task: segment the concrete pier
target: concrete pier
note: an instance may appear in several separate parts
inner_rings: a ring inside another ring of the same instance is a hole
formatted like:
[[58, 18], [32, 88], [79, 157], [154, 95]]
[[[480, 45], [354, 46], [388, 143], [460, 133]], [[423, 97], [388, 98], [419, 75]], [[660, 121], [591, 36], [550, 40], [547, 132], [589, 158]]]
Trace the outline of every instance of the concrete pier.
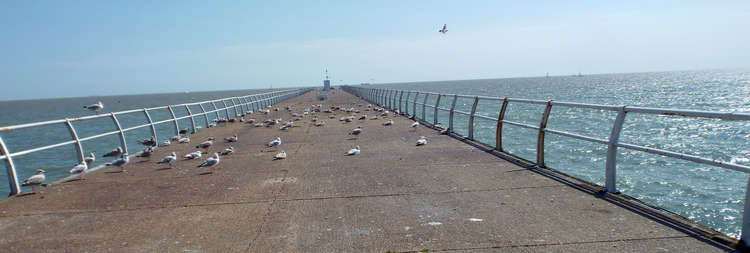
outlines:
[[[229, 123], [191, 135], [192, 142], [159, 148], [151, 158], [134, 158], [122, 174], [115, 168], [107, 168], [87, 175], [85, 180], [54, 184], [42, 188], [40, 193], [25, 194], [0, 201], [0, 252], [417, 252], [421, 251], [438, 252], [717, 252], [732, 250], [672, 223], [611, 199], [593, 194], [578, 186], [511, 162], [474, 145], [470, 145], [426, 127], [410, 128], [411, 120], [400, 116], [390, 116], [396, 123], [388, 127], [381, 125], [386, 119], [339, 122], [339, 117], [349, 115], [337, 110], [335, 119], [328, 119], [328, 113], [316, 113], [327, 125], [320, 127], [312, 125], [309, 114], [285, 132], [277, 127], [256, 127], [242, 123]], [[220, 152], [227, 145], [219, 140], [236, 133], [239, 137], [234, 154], [221, 158], [221, 163], [215, 168], [196, 168], [202, 160], [179, 160], [172, 168], [155, 163], [173, 150], [181, 156], [196, 150], [195, 145], [212, 135], [218, 141], [208, 152]], [[298, 113], [311, 104], [319, 104], [313, 91], [277, 105], [281, 110], [266, 116], [259, 114], [245, 116], [259, 120], [269, 118], [292, 118], [283, 107], [290, 106]], [[333, 90], [323, 105], [354, 107], [369, 115], [375, 114], [365, 110], [368, 103], [340, 90]], [[264, 145], [277, 136], [284, 140], [280, 148], [269, 151]], [[361, 155], [344, 156], [345, 152], [356, 145], [361, 145]], [[288, 152], [288, 159], [272, 160], [278, 149]], [[355, 139], [347, 133], [358, 125], [364, 132]], [[424, 146], [414, 146], [419, 136], [426, 136], [430, 142]]]

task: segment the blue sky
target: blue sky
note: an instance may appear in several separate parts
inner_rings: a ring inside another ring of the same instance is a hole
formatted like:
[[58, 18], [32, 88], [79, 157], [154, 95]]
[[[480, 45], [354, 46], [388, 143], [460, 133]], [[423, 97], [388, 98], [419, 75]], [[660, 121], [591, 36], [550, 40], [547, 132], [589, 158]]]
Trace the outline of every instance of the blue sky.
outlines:
[[[319, 85], [322, 71], [327, 66], [335, 83], [388, 82], [468, 79], [572, 74], [577, 73], [607, 73], [750, 67], [750, 1], [543, 1], [324, 1], [160, 1], [0, 1], [0, 100], [57, 97], [257, 88]], [[443, 23], [448, 23], [448, 35], [437, 33]]]

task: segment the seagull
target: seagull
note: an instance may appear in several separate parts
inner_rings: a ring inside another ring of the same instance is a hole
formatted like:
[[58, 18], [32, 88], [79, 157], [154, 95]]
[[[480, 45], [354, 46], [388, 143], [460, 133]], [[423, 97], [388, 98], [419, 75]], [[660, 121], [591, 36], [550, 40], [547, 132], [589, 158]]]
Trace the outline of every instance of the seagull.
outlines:
[[171, 141], [179, 141], [182, 137], [183, 136], [177, 135], [172, 137], [171, 136]]
[[31, 186], [32, 190], [36, 190], [38, 186], [39, 186], [44, 182], [46, 178], [44, 174], [46, 171], [39, 169], [36, 173], [27, 179], [22, 182], [22, 186]]
[[184, 128], [178, 131], [180, 132], [177, 133], [182, 134], [186, 134], [189, 130], [188, 128]]
[[153, 135], [150, 139], [138, 140], [139, 143], [145, 146], [154, 146], [156, 145], [156, 141]]
[[123, 150], [121, 147], [117, 147], [117, 148], [103, 155], [103, 157], [116, 157], [122, 154]]
[[221, 155], [228, 155], [233, 153], [234, 152], [234, 148], [231, 146], [227, 147], [229, 148], [224, 149], [221, 153]]
[[364, 114], [360, 116], [359, 119], [360, 120], [364, 120], [368, 117], [366, 116], [368, 115]]
[[96, 113], [97, 115], [99, 110], [103, 109], [104, 106], [103, 105], [101, 101], [98, 101], [97, 103], [86, 106], [83, 106], [83, 108], [87, 109]]
[[87, 169], [88, 167], [85, 162], [80, 162], [82, 163], [79, 163], [75, 166], [68, 172], [71, 174], [80, 174], [84, 173]]
[[85, 161], [87, 165], [91, 165], [92, 164], [95, 162], [95, 157], [94, 152], [91, 152], [89, 156], [85, 157], [84, 160]]
[[141, 153], [136, 156], [140, 157], [150, 157], [151, 155], [155, 150], [152, 145], [145, 150], [141, 152]]
[[166, 140], [160, 144], [162, 145], [160, 146], [168, 146], [172, 143], [171, 142], [170, 140]]
[[235, 133], [233, 136], [225, 138], [225, 141], [228, 142], [236, 142], [238, 141], [238, 137]]
[[358, 144], [355, 148], [351, 149], [348, 151], [346, 153], [347, 156], [356, 155], [360, 154], [360, 148]]
[[278, 153], [274, 156], [274, 160], [278, 160], [287, 158], [287, 154], [283, 149], [282, 151]]
[[202, 151], [194, 151], [196, 152], [189, 153], [184, 156], [187, 159], [196, 159], [201, 157], [202, 153]]
[[439, 32], [443, 34], [446, 34], [448, 30], [447, 29], [447, 24], [444, 24], [443, 28], [442, 29], [437, 32]]
[[190, 142], [190, 138], [188, 137], [183, 137], [179, 139], [178, 142], [181, 143], [188, 143]]
[[419, 122], [415, 121], [411, 126], [413, 128], [415, 128], [419, 126], [420, 125]]
[[127, 170], [125, 170], [121, 167], [125, 165], [130, 162], [128, 155], [128, 153], [123, 153], [120, 159], [116, 160], [111, 163], [107, 163], [106, 166], [115, 166], [119, 167], [121, 172], [125, 172]]
[[358, 126], [350, 132], [350, 135], [359, 135], [362, 131], [362, 130], [361, 126]]
[[378, 118], [378, 116], [376, 115], [374, 115], [369, 119], [373, 120], [377, 120]]
[[317, 121], [315, 124], [315, 126], [321, 126], [325, 125], [325, 121]]
[[392, 119], [390, 119], [384, 123], [382, 124], [385, 126], [390, 126], [394, 124], [392, 123], [394, 123]]
[[166, 163], [171, 167], [173, 162], [174, 162], [177, 160], [177, 156], [176, 152], [172, 152], [171, 154], [165, 157], [157, 163], [161, 164]]
[[196, 146], [196, 148], [208, 148], [212, 145], [213, 145], [214, 138], [212, 137], [210, 137], [205, 141]]
[[198, 166], [199, 167], [212, 167], [219, 164], [220, 161], [218, 153], [214, 153], [214, 154]]
[[268, 147], [274, 147], [279, 146], [283, 143], [282, 142], [280, 137], [277, 137], [276, 139], [268, 143]]
[[419, 146], [427, 144], [427, 140], [425, 136], [421, 136], [420, 139], [417, 140], [416, 145], [417, 146]]

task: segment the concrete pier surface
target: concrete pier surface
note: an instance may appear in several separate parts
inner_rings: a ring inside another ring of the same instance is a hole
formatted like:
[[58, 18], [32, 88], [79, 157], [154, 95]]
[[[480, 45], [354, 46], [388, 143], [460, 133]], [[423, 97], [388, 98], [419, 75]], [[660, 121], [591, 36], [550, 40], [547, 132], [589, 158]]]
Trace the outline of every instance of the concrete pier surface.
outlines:
[[[327, 124], [318, 128], [311, 123], [312, 115], [307, 115], [286, 131], [279, 130], [279, 126], [257, 127], [243, 123], [229, 123], [191, 135], [192, 143], [160, 147], [151, 158], [133, 158], [123, 174], [116, 168], [106, 168], [89, 174], [82, 180], [52, 184], [33, 194], [26, 193], [0, 201], [0, 252], [421, 252], [662, 252], [717, 252], [732, 250], [664, 220], [581, 189], [575, 185], [510, 162], [482, 149], [423, 126], [410, 128], [412, 121], [402, 116], [390, 116], [393, 126], [383, 126], [384, 118], [343, 123], [338, 118], [349, 114], [337, 110], [331, 120], [326, 112], [315, 114]], [[375, 112], [365, 111], [368, 103], [340, 90], [333, 90], [326, 101], [316, 101], [314, 91], [286, 101], [268, 115], [256, 114], [244, 116], [259, 120], [292, 117], [283, 108], [290, 105], [297, 114], [310, 105], [353, 107], [370, 116]], [[196, 150], [195, 145], [213, 135], [217, 140], [208, 153], [219, 152], [229, 144], [220, 141], [236, 133], [240, 141], [232, 144], [236, 153], [221, 157], [220, 165], [212, 168], [196, 168], [207, 156], [194, 160], [182, 160], [182, 156]], [[171, 167], [155, 163], [174, 151], [181, 158]], [[279, 135], [282, 139], [282, 147], [269, 150], [265, 145]], [[343, 154], [356, 145], [361, 146], [361, 154], [348, 157]], [[419, 136], [426, 136], [429, 141], [424, 147], [414, 145]], [[272, 160], [279, 150], [287, 151], [288, 159]], [[355, 138], [347, 133], [360, 125], [364, 131]]]

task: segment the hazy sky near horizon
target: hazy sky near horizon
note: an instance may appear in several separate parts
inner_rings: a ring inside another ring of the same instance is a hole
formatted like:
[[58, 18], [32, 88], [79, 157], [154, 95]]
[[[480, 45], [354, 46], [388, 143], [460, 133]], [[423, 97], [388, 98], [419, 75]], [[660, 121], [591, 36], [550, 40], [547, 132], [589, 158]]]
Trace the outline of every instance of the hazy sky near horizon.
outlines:
[[[373, 83], [490, 78], [553, 75], [657, 71], [750, 67], [750, 1], [362, 1], [241, 1], [41, 1], [0, 1], [0, 100], [58, 97], [258, 88], [320, 85], [324, 68], [328, 67], [334, 84], [369, 82]], [[449, 32], [445, 36], [437, 32], [445, 22]]]

